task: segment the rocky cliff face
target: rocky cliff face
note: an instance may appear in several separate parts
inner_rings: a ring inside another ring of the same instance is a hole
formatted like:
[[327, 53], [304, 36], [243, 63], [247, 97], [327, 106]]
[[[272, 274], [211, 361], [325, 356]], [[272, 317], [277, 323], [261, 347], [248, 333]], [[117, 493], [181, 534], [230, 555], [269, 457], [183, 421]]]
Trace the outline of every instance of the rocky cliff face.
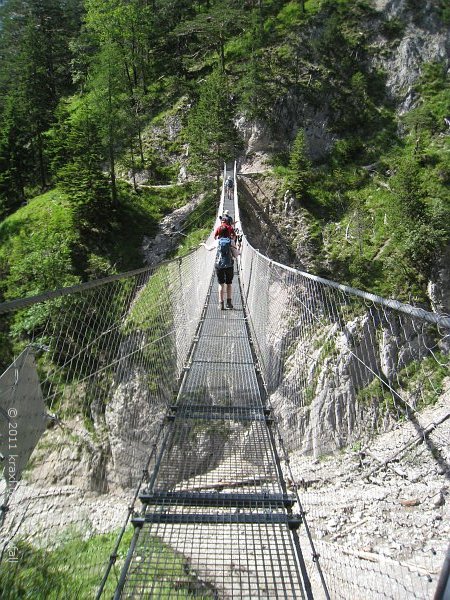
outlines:
[[[310, 158], [314, 161], [323, 159], [337, 141], [337, 135], [330, 132], [331, 118], [330, 108], [325, 97], [322, 104], [312, 103], [307, 94], [293, 90], [281, 96], [272, 110], [272, 127], [260, 121], [249, 121], [242, 117], [236, 122], [245, 142], [245, 150], [239, 161], [239, 169], [242, 174], [241, 199], [243, 225], [252, 244], [269, 256], [303, 270], [317, 272], [319, 267], [313, 233], [307, 213], [289, 191], [281, 192], [279, 181], [273, 176], [271, 164], [274, 154], [288, 151], [299, 128], [304, 128]], [[414, 4], [414, 10], [409, 0], [373, 0], [374, 11], [370, 24], [365, 23], [363, 28], [371, 30], [368, 57], [370, 70], [382, 70], [385, 74], [385, 95], [394, 105], [399, 116], [414, 108], [420, 100], [414, 88], [425, 64], [439, 61], [450, 67], [450, 31], [439, 17], [437, 4], [431, 0]], [[450, 263], [448, 248], [437, 263], [428, 286], [428, 294], [434, 311], [450, 313]], [[247, 201], [250, 194], [252, 201]]]
[[434, 311], [445, 314], [450, 314], [450, 246], [447, 246], [443, 254], [437, 263], [433, 271], [428, 287], [428, 294]]
[[[407, 0], [374, 0], [373, 5], [380, 15], [368, 26], [372, 31], [370, 50], [371, 69], [380, 68], [386, 73], [385, 89], [387, 95], [394, 101], [398, 114], [402, 114], [414, 107], [418, 99], [413, 88], [421, 73], [423, 64], [440, 61], [450, 66], [450, 32], [438, 17], [436, 3], [431, 1], [422, 3], [412, 11]], [[274, 125], [270, 128], [267, 124], [260, 121], [249, 121], [242, 117], [236, 123], [245, 142], [245, 152], [241, 161], [242, 172], [250, 171], [255, 158], [262, 169], [267, 165], [266, 158], [274, 152], [285, 151], [292, 141], [299, 127], [304, 128], [311, 158], [315, 160], [324, 157], [330, 150], [337, 138], [329, 132], [330, 112], [325, 98], [321, 106], [311, 103], [305, 95], [297, 95], [293, 90], [280, 98], [273, 110], [272, 118]], [[382, 21], [390, 23], [399, 22], [401, 31], [392, 40], [386, 37], [385, 31], [381, 25]]]
[[[413, 408], [419, 399], [416, 389], [412, 389], [406, 394], [402, 392], [402, 401], [389, 391], [398, 389], [399, 373], [408, 365], [423, 358], [426, 347], [433, 347], [432, 330], [417, 329], [414, 322], [376, 311], [369, 311], [347, 322], [344, 326], [337, 321], [308, 334], [305, 338], [298, 338], [284, 367], [284, 376], [281, 384], [272, 396], [272, 401], [287, 439], [291, 441], [291, 447], [300, 448], [304, 453], [316, 456], [333, 452], [385, 429], [394, 423], [405, 407], [404, 400]], [[377, 385], [380, 380], [385, 384]]]
[[116, 388], [111, 399], [106, 408], [104, 419], [104, 426], [107, 432], [110, 450], [110, 457], [108, 463], [108, 480], [123, 488], [132, 488], [136, 486], [142, 474], [142, 470], [146, 464], [158, 430], [166, 412], [167, 404], [149, 395], [146, 375], [142, 370], [130, 369], [127, 379], [122, 381]]
[[[421, 73], [421, 68], [423, 64], [439, 61], [449, 64], [450, 36], [449, 32], [438, 18], [436, 12], [436, 3], [430, 1], [421, 3], [419, 10], [412, 13], [407, 0], [375, 0], [375, 7], [389, 19], [401, 19], [405, 24], [404, 32], [398, 44], [389, 52], [381, 52], [375, 62], [379, 64], [388, 75], [386, 83], [387, 91], [397, 103], [397, 110], [401, 114], [411, 109], [415, 104], [417, 100], [413, 87]], [[377, 43], [380, 49], [385, 48], [386, 40], [379, 36]]]

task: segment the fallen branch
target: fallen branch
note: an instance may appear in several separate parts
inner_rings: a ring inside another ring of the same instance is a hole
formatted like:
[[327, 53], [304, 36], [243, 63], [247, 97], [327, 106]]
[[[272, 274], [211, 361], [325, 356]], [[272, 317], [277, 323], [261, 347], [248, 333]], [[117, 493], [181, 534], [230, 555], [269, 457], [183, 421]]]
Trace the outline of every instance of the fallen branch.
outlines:
[[371, 470], [368, 474], [364, 475], [363, 474], [363, 478], [368, 478], [376, 472], [382, 468], [387, 466], [391, 462], [406, 451], [416, 445], [418, 445], [423, 442], [428, 435], [433, 432], [436, 428], [450, 417], [450, 413], [448, 413], [438, 421], [429, 425], [419, 434], [411, 440], [389, 458], [382, 462], [377, 466]]
[[364, 551], [354, 551], [346, 548], [342, 548], [342, 552], [351, 556], [376, 563], [384, 562], [392, 565], [404, 567], [411, 571], [416, 572], [421, 575], [427, 576], [430, 580], [432, 575], [439, 573], [439, 570], [428, 570], [421, 566], [411, 563], [398, 561], [380, 554]]
[[210, 484], [196, 485], [189, 487], [189, 491], [214, 490], [221, 490], [225, 488], [233, 488], [242, 486], [253, 485], [272, 482], [274, 478], [268, 477], [262, 477], [258, 478], [250, 477], [245, 479], [224, 481], [222, 480]]
[[334, 541], [340, 537], [342, 537], [346, 535], [361, 525], [365, 524], [369, 519], [369, 517], [366, 517], [351, 526], [344, 531], [339, 532], [333, 535], [329, 540]]
[[[398, 469], [393, 465], [385, 465], [390, 467], [396, 474], [403, 478], [407, 478], [407, 474], [399, 469]], [[384, 466], [384, 465], [383, 461], [370, 451], [366, 450], [365, 454], [369, 456], [375, 460], [379, 463], [380, 463], [380, 467]], [[370, 473], [369, 476], [371, 475]]]

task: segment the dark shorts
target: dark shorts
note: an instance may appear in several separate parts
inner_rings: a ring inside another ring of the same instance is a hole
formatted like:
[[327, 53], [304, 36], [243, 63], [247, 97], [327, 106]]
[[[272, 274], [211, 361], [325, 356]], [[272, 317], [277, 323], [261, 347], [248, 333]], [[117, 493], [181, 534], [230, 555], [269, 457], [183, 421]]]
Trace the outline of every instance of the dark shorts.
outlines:
[[219, 284], [231, 284], [233, 279], [234, 271], [234, 270], [233, 266], [223, 269], [216, 269], [217, 276]]

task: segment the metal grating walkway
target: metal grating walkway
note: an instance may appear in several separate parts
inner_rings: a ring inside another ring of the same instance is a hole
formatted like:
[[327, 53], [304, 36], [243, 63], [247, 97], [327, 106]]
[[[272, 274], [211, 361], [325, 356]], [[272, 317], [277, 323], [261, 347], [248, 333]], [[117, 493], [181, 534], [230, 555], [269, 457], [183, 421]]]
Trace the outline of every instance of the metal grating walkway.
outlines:
[[135, 534], [115, 597], [120, 598], [308, 598], [299, 568], [302, 560], [296, 531], [301, 521], [293, 512], [295, 498], [288, 494], [282, 475], [271, 429], [270, 411], [266, 410], [249, 340], [237, 274], [232, 288], [234, 310], [220, 311], [217, 306], [216, 279], [212, 277], [210, 292], [181, 389], [167, 419], [166, 432], [155, 468], [148, 484], [141, 494], [142, 512], [133, 519]]

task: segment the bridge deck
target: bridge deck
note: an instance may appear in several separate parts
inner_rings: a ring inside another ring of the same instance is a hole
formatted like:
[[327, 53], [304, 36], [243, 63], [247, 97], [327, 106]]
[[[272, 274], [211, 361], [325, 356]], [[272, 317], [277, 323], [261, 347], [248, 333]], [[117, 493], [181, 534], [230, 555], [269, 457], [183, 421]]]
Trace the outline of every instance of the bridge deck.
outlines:
[[300, 523], [292, 512], [293, 498], [286, 493], [271, 430], [269, 411], [265, 410], [248, 335], [239, 283], [236, 276], [233, 288], [233, 310], [219, 311], [215, 279], [213, 274], [209, 296], [186, 374], [175, 405], [171, 407], [163, 449], [149, 485], [141, 495], [142, 513], [133, 520], [140, 533], [127, 572], [121, 598], [192, 598], [305, 598], [296, 550], [296, 529]]

